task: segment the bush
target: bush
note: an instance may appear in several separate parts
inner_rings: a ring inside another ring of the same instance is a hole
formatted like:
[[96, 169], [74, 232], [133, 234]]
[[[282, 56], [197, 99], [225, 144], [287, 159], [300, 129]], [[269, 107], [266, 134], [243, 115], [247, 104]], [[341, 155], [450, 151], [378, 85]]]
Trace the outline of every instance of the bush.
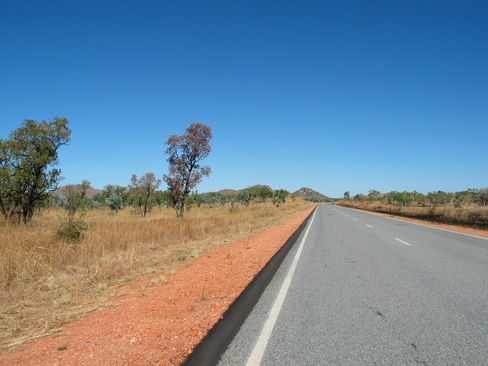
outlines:
[[105, 201], [105, 203], [111, 210], [116, 212], [116, 213], [121, 209], [122, 209], [124, 204], [122, 196], [118, 194], [114, 193], [112, 193]]
[[56, 232], [56, 237], [62, 240], [66, 240], [71, 243], [81, 241], [84, 236], [82, 231], [87, 230], [86, 224], [81, 220], [71, 220], [67, 219], [62, 221], [61, 221], [60, 225]]

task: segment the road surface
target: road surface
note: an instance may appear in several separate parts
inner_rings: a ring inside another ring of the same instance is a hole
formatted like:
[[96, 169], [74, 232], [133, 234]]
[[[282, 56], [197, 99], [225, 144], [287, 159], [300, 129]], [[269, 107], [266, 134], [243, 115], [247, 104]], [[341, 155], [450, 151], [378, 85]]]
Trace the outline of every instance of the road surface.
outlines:
[[319, 205], [308, 225], [268, 286], [255, 307], [220, 360], [219, 366], [337, 365], [488, 365], [488, 239], [443, 230], [331, 205]]

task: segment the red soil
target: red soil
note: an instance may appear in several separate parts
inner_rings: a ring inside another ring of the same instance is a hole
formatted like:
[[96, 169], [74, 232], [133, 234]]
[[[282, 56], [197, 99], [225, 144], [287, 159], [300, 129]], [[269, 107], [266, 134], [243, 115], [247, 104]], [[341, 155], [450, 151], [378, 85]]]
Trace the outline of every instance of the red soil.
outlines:
[[[309, 209], [294, 216], [283, 224], [268, 229], [253, 238], [213, 250], [206, 255], [187, 262], [179, 268], [165, 275], [169, 281], [143, 290], [154, 278], [133, 283], [121, 290], [129, 294], [112, 301], [114, 306], [108, 309], [95, 312], [81, 320], [61, 327], [61, 335], [27, 344], [0, 355], [0, 365], [179, 365], [219, 319], [229, 306], [255, 276], [298, 228], [313, 209]], [[433, 225], [440, 227], [488, 237], [488, 232], [445, 225]], [[418, 220], [403, 219], [425, 224]]]
[[206, 255], [189, 261], [170, 273], [163, 275], [169, 280], [150, 288], [144, 289], [155, 277], [132, 283], [121, 290], [129, 294], [112, 301], [114, 306], [108, 309], [95, 312], [76, 322], [63, 326], [59, 336], [26, 344], [0, 355], [0, 365], [177, 365], [181, 364], [247, 285], [298, 228], [311, 212], [312, 208], [295, 215], [283, 224], [267, 229], [255, 237], [220, 248], [215, 249]]

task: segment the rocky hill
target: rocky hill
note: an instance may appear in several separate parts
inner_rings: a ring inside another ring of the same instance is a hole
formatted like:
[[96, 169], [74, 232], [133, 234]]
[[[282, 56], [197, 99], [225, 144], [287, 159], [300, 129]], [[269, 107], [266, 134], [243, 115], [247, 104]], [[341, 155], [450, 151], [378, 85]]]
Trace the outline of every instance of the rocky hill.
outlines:
[[302, 198], [309, 198], [324, 199], [328, 199], [328, 197], [322, 194], [311, 189], [306, 187], [302, 187], [302, 188], [293, 193], [296, 196]]
[[[324, 199], [322, 200], [328, 199], [328, 197], [310, 188], [304, 187], [292, 193], [299, 198], [316, 199]], [[227, 189], [223, 189], [218, 192], [225, 195], [231, 195], [240, 193], [242, 190]], [[256, 185], [252, 187], [263, 187], [268, 189], [272, 191], [274, 191], [270, 186], [266, 185]]]
[[[292, 193], [299, 198], [306, 198], [327, 199], [328, 197], [307, 187], [304, 187]], [[66, 185], [48, 193], [52, 196], [65, 196], [66, 192]], [[90, 186], [87, 190], [87, 196], [92, 197], [98, 194], [102, 193], [102, 190], [94, 188]], [[223, 189], [218, 192], [225, 195], [232, 195], [240, 193], [243, 189], [238, 190], [230, 189]], [[258, 184], [252, 187], [266, 188], [272, 191], [274, 191], [270, 186]]]
[[[218, 192], [224, 195], [231, 195], [240, 193], [243, 189], [238, 190], [228, 189], [223, 189]], [[268, 189], [272, 191], [274, 191], [272, 188], [267, 185], [261, 185], [259, 184], [252, 187], [264, 188], [263, 187]]]
[[[68, 185], [69, 186], [65, 186], [57, 188], [57, 189], [50, 192], [49, 191], [49, 195], [54, 196], [65, 196], [66, 194], [66, 187], [70, 186]], [[90, 187], [87, 188], [86, 195], [88, 197], [92, 197], [98, 194], [102, 193], [102, 190], [94, 188], [90, 186]]]
[[220, 193], [224, 195], [233, 195], [239, 192], [239, 190], [227, 189], [223, 189], [217, 192]]

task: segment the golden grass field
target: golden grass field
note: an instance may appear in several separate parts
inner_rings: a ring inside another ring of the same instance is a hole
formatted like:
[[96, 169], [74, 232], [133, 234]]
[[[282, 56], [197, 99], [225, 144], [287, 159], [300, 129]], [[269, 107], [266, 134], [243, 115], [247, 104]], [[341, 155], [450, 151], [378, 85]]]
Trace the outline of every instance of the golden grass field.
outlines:
[[[83, 219], [88, 227], [81, 241], [70, 243], [56, 238], [56, 232], [66, 213], [62, 210], [45, 210], [35, 216], [33, 227], [0, 224], [0, 350], [4, 350], [27, 341], [53, 333], [60, 325], [78, 319], [91, 311], [105, 307], [111, 291], [121, 285], [156, 274], [167, 273], [187, 259], [197, 257], [214, 248], [250, 237], [270, 226], [277, 225], [296, 213], [310, 207], [314, 204], [298, 199], [276, 207], [270, 203], [242, 206], [234, 213], [229, 213], [229, 206], [192, 208], [183, 219], [176, 219], [174, 210], [167, 208], [160, 210], [155, 208], [144, 218], [134, 213], [132, 208], [127, 208], [115, 214], [106, 209], [88, 211]], [[167, 280], [162, 276], [155, 276], [154, 284]]]
[[451, 205], [447, 205], [435, 207], [417, 207], [413, 206], [405, 207], [378, 202], [339, 201], [337, 204], [342, 206], [395, 215], [400, 216], [444, 224], [458, 225], [468, 227], [479, 229], [488, 230], [488, 206], [484, 207], [472, 204], [461, 207], [455, 207]]

